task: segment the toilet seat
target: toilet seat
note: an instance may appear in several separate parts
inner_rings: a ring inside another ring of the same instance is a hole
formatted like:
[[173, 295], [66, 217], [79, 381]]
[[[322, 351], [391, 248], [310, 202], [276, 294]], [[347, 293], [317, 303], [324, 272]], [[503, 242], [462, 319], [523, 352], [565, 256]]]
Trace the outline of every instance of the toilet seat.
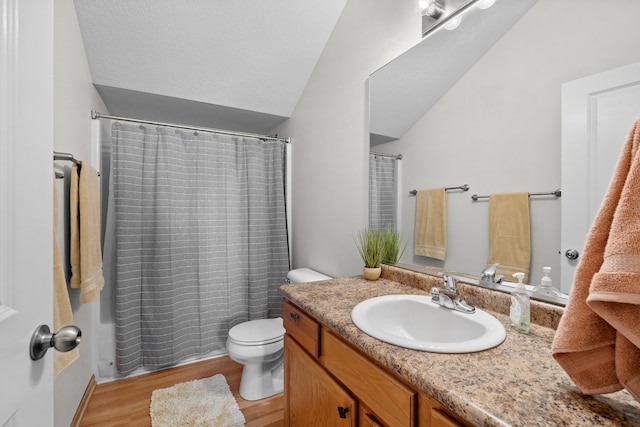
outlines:
[[244, 322], [233, 327], [229, 331], [228, 337], [232, 341], [238, 344], [255, 346], [260, 345], [264, 345], [279, 341], [283, 339], [285, 332], [283, 325], [282, 318], [277, 318], [273, 319], [263, 319]]

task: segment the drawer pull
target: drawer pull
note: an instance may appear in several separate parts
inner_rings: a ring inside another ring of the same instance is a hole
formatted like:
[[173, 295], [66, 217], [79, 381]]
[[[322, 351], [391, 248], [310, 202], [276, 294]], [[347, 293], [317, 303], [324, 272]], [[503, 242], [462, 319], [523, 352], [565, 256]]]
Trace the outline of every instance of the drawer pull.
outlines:
[[347, 418], [347, 413], [349, 412], [349, 408], [347, 408], [339, 406], [338, 409], [339, 414], [340, 418], [345, 419]]
[[290, 315], [290, 319], [294, 321], [294, 322], [298, 320], [300, 316], [299, 314], [291, 312]]

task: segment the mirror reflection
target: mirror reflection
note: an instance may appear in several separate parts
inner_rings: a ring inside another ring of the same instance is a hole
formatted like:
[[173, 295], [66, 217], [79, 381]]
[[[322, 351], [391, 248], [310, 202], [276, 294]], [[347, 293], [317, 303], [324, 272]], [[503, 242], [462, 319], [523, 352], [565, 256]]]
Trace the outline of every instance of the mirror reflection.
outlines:
[[[639, 61], [640, 53], [635, 42], [640, 38], [640, 30], [632, 18], [640, 13], [640, 4], [630, 0], [616, 2], [616, 19], [603, 18], [601, 3], [592, 0], [555, 2], [551, 0], [497, 1], [492, 7], [465, 15], [460, 25], [453, 32], [442, 29], [370, 76], [371, 151], [402, 155], [398, 172], [396, 221], [408, 245], [400, 263], [416, 266], [431, 266], [479, 276], [489, 264], [489, 198], [472, 200], [473, 193], [482, 196], [512, 192], [549, 193], [561, 188], [561, 88], [564, 83]], [[550, 277], [558, 287], [563, 264], [571, 263], [574, 269], [577, 261], [567, 259], [561, 246], [561, 198], [548, 195], [531, 197], [529, 205], [531, 249], [528, 284], [539, 285], [544, 274], [543, 267], [551, 267]], [[456, 190], [446, 192], [446, 249], [444, 259], [418, 255], [414, 251], [416, 199], [409, 191], [458, 186], [469, 184], [470, 191]]]

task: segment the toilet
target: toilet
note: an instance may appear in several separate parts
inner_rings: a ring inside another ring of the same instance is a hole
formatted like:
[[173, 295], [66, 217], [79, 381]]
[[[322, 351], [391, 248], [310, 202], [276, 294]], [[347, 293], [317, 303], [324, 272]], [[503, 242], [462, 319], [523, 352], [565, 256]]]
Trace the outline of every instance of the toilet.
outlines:
[[[227, 350], [231, 359], [243, 365], [239, 394], [246, 400], [258, 400], [272, 396], [283, 391], [284, 385], [284, 347], [283, 343], [285, 331], [282, 318], [264, 319], [247, 321], [232, 327], [229, 331], [227, 342]], [[290, 271], [287, 275], [288, 283], [304, 283], [330, 279], [330, 277], [308, 268], [298, 268]]]

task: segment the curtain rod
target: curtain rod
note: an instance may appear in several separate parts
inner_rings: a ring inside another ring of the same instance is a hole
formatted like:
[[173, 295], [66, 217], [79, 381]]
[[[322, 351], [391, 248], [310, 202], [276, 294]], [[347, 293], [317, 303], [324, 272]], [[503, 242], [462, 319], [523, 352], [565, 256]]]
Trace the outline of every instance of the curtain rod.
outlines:
[[181, 129], [198, 131], [222, 134], [236, 136], [250, 137], [267, 140], [279, 141], [283, 143], [291, 143], [290, 138], [283, 138], [247, 133], [225, 130], [177, 124], [162, 122], [145, 120], [108, 115], [91, 110], [91, 119], [110, 119], [114, 120], [145, 124], [171, 127]]
[[401, 160], [402, 158], [402, 154], [391, 154], [376, 152], [371, 152], [368, 154], [378, 156], [396, 158], [394, 159]]

